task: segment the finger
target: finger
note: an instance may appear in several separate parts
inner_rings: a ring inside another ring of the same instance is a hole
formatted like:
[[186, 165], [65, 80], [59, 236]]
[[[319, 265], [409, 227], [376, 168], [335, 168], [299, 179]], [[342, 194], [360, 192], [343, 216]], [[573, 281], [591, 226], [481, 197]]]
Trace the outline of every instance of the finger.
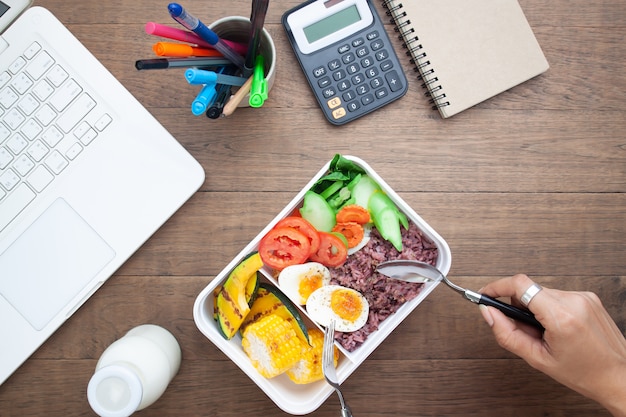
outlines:
[[[509, 278], [505, 278], [492, 282], [479, 291], [484, 294], [489, 295], [495, 298], [502, 297], [511, 297], [511, 304], [520, 307], [522, 306], [520, 300], [526, 291], [535, 283], [526, 274], [518, 274]], [[547, 293], [551, 293], [556, 290], [542, 288], [531, 300], [528, 304], [523, 307], [533, 312], [541, 322], [541, 317], [545, 317], [549, 314], [550, 306], [550, 297]]]
[[481, 308], [481, 312], [490, 326], [498, 344], [505, 349], [515, 354], [528, 362], [533, 361], [536, 357], [535, 353], [542, 348], [542, 342], [540, 337], [534, 329], [529, 329], [528, 327], [520, 326], [510, 319], [497, 309], [490, 307]]
[[522, 274], [518, 274], [512, 277], [504, 278], [493, 282], [482, 288], [480, 292], [493, 297], [511, 297], [519, 300], [526, 289], [534, 283], [527, 275]]

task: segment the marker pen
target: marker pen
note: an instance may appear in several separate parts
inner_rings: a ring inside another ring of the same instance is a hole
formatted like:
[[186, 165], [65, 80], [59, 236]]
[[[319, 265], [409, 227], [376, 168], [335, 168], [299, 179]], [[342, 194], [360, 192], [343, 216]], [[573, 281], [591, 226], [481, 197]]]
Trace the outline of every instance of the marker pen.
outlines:
[[134, 67], [138, 70], [163, 69], [185, 67], [209, 67], [227, 65], [232, 64], [230, 60], [224, 58], [214, 57], [194, 57], [190, 58], [168, 58], [146, 59], [137, 60]]
[[167, 6], [171, 16], [182, 25], [189, 30], [191, 30], [214, 47], [241, 69], [244, 70], [244, 58], [236, 52], [227, 44], [222, 41], [216, 33], [211, 30], [197, 18], [186, 12], [184, 8], [178, 3], [171, 3]]
[[243, 77], [249, 77], [254, 72], [255, 60], [260, 46], [260, 42], [265, 19], [269, 3], [269, 0], [253, 0], [252, 4], [251, 21], [251, 27], [248, 46], [245, 58], [245, 67], [243, 73]]
[[200, 91], [192, 103], [191, 108], [193, 114], [198, 116], [206, 112], [208, 106], [212, 103], [215, 98], [217, 94], [216, 90], [216, 86], [213, 82], [213, 84], [205, 84]]
[[261, 55], [257, 55], [254, 68], [250, 93], [249, 102], [250, 106], [256, 108], [261, 107], [268, 96], [267, 86], [267, 82], [265, 78], [264, 69], [264, 57]]
[[184, 44], [165, 42], [158, 42], [153, 45], [153, 50], [157, 56], [182, 57], [223, 57], [219, 51], [213, 49], [194, 47]]
[[[145, 32], [148, 34], [165, 38], [197, 45], [196, 46], [214, 49], [214, 47], [194, 33], [186, 30], [176, 28], [153, 22], [148, 22], [145, 26]], [[227, 40], [221, 40], [227, 44], [240, 55], [245, 55], [248, 47], [244, 44]]]
[[219, 118], [222, 113], [224, 105], [231, 94], [231, 86], [226, 84], [218, 84], [216, 87], [217, 95], [214, 101], [211, 106], [207, 109], [206, 115], [208, 118], [215, 119]]
[[242, 77], [222, 74], [213, 71], [209, 71], [195, 68], [190, 68], [185, 71], [185, 77], [189, 84], [225, 84], [233, 86], [241, 86], [245, 83], [246, 79]]

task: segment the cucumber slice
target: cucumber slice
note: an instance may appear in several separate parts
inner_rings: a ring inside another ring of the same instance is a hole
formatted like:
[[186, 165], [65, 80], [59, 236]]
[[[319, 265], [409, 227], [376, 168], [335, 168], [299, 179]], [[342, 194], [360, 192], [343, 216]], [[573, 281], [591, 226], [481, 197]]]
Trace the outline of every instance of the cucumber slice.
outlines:
[[300, 213], [305, 220], [309, 221], [318, 231], [331, 232], [336, 223], [335, 212], [326, 200], [318, 194], [312, 191], [307, 191], [305, 194], [302, 208], [300, 209]]
[[369, 199], [375, 191], [380, 191], [380, 187], [372, 178], [367, 175], [362, 175], [358, 182], [354, 186], [352, 190], [352, 196], [354, 199], [355, 204], [357, 204], [365, 208], [368, 208]]

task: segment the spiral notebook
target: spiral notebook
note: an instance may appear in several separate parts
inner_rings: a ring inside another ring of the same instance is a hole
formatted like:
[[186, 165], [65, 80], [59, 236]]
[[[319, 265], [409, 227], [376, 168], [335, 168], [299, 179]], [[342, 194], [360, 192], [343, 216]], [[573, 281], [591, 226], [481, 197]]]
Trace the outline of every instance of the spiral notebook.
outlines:
[[443, 118], [448, 118], [542, 73], [548, 69], [549, 65], [517, 0], [383, 0], [383, 4], [407, 47], [412, 63], [418, 71], [434, 107], [438, 109]]

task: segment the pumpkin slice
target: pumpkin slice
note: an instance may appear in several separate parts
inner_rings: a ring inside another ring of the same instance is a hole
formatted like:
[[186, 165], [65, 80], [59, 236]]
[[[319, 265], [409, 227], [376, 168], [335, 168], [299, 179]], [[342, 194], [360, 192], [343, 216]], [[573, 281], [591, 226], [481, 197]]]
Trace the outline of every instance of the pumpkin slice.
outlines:
[[[263, 265], [259, 252], [255, 252], [246, 258], [239, 264], [235, 268], [230, 274], [217, 295], [215, 302], [215, 312], [217, 316], [218, 327], [223, 336], [227, 339], [231, 339], [236, 334], [248, 313], [250, 309], [249, 302], [253, 294], [248, 287], [251, 279], [258, 281], [257, 273]], [[253, 283], [254, 287], [258, 283]]]

